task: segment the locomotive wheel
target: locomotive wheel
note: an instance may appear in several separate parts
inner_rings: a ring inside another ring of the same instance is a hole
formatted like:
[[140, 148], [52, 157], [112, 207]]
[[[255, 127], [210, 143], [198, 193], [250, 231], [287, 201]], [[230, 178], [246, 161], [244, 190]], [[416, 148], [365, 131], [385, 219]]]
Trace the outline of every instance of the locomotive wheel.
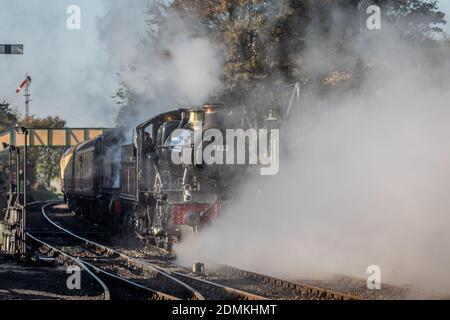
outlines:
[[142, 213], [141, 215], [136, 215], [135, 218], [135, 222], [134, 227], [135, 231], [141, 238], [145, 239], [146, 243], [148, 244], [152, 244], [152, 240], [154, 239], [150, 236], [151, 228], [151, 219], [149, 211], [152, 208], [147, 207]]
[[171, 251], [173, 246], [173, 237], [169, 235], [165, 235], [167, 236], [155, 237], [155, 241], [156, 247], [169, 251]]
[[172, 247], [173, 240], [173, 236], [167, 233], [164, 221], [165, 215], [166, 204], [163, 202], [155, 205], [156, 209], [155, 215], [155, 219], [153, 222], [153, 227], [161, 228], [161, 233], [153, 237], [156, 247], [170, 251], [171, 251]]
[[154, 237], [156, 247], [159, 248], [163, 248], [164, 246], [164, 237]]

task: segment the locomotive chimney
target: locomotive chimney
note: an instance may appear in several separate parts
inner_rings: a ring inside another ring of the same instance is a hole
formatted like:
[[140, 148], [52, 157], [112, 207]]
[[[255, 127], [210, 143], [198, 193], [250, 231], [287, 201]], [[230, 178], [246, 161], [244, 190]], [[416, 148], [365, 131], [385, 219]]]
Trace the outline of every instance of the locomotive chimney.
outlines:
[[226, 109], [224, 104], [220, 103], [216, 103], [212, 104], [208, 103], [203, 108], [205, 116], [204, 127], [205, 130], [212, 128], [225, 129], [226, 123], [225, 125], [226, 117]]

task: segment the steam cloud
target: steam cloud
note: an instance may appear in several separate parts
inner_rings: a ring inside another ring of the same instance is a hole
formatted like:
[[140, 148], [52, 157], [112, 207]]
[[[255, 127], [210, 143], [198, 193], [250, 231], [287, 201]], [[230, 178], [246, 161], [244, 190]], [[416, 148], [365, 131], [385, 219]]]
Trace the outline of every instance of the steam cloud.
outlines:
[[[303, 96], [301, 121], [286, 129], [287, 137], [281, 147], [284, 157], [281, 164], [281, 173], [276, 177], [260, 178], [243, 186], [241, 199], [209, 228], [177, 245], [175, 249], [181, 263], [190, 264], [199, 260], [208, 263], [222, 263], [294, 279], [317, 277], [329, 273], [338, 273], [366, 277], [366, 268], [371, 265], [380, 265], [382, 272], [382, 281], [412, 285], [440, 290], [450, 290], [450, 231], [450, 110], [449, 106], [450, 60], [448, 49], [419, 47], [408, 44], [386, 25], [385, 31], [377, 31], [379, 36], [358, 38], [347, 44], [348, 48], [359, 54], [363, 61], [373, 61], [365, 80], [358, 88], [324, 98], [313, 89]], [[322, 43], [311, 39], [308, 43], [309, 53], [305, 64], [319, 73], [324, 66], [321, 62], [325, 58], [329, 70], [342, 68], [342, 61], [335, 61], [322, 51], [320, 62], [314, 52]], [[261, 195], [255, 198], [254, 190], [261, 190]]]
[[[104, 5], [109, 8], [106, 15], [99, 23], [100, 34], [111, 55], [112, 64], [119, 68], [120, 78], [133, 93], [135, 107], [125, 114], [125, 119], [120, 119], [121, 125], [132, 128], [138, 123], [162, 112], [188, 105], [200, 105], [212, 95], [218, 92], [222, 86], [221, 78], [223, 66], [222, 48], [210, 40], [198, 30], [192, 31], [186, 23], [186, 17], [182, 18], [170, 10], [165, 10], [161, 18], [162, 22], [158, 26], [152, 25], [147, 26], [132, 22], [130, 28], [123, 28], [130, 21], [144, 21], [150, 17], [144, 14], [148, 10], [156, 7], [148, 6], [148, 1], [134, 1], [130, 4], [119, 0], [111, 1], [107, 0]], [[150, 34], [158, 35], [150, 40], [147, 33], [142, 34], [142, 30], [149, 30]]]

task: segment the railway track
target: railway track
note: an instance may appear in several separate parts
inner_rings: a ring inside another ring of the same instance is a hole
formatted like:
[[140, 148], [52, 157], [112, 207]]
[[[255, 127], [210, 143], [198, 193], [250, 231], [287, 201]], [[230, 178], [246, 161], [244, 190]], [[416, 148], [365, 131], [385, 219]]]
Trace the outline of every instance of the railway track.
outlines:
[[[284, 299], [307, 300], [363, 300], [367, 297], [359, 291], [355, 294], [334, 289], [324, 285], [323, 283], [316, 285], [305, 283], [305, 281], [295, 281], [287, 280], [242, 269], [232, 266], [216, 263], [215, 271], [203, 276], [203, 281], [211, 281], [217, 284], [221, 283], [225, 287], [232, 286], [238, 291], [252, 292], [257, 297], [265, 297], [268, 299]], [[173, 273], [182, 277], [188, 277], [189, 270], [185, 269], [182, 273], [174, 271]], [[163, 248], [153, 247], [157, 250], [167, 255], [173, 254]], [[173, 266], [174, 269], [180, 269], [180, 266]]]
[[[55, 241], [54, 236], [46, 241], [38, 239], [31, 234], [36, 240], [41, 241], [41, 245], [47, 248], [51, 254], [58, 251], [79, 261], [98, 276], [106, 277], [106, 279], [124, 282], [129, 286], [133, 285], [141, 291], [145, 289], [152, 293], [151, 299], [181, 299], [204, 300], [208, 299], [217, 300], [225, 299], [242, 300], [264, 300], [264, 297], [203, 279], [178, 272], [173, 271], [156, 264], [129, 256], [119, 251], [88, 239], [67, 229], [49, 217], [46, 211], [58, 202], [52, 202], [44, 205], [41, 212], [46, 221], [59, 231], [59, 238], [63, 237], [65, 239], [57, 245], [52, 245], [47, 241]], [[58, 250], [57, 246], [63, 247]]]
[[[222, 285], [226, 288], [233, 287], [235, 291], [250, 292], [257, 297], [264, 297], [267, 299], [284, 299], [307, 300], [363, 300], [365, 297], [359, 294], [354, 294], [343, 292], [327, 287], [316, 286], [298, 281], [291, 281], [242, 269], [232, 266], [227, 265], [215, 264], [215, 271], [206, 274], [202, 276], [202, 281], [207, 282], [212, 282], [217, 285]], [[179, 266], [166, 263], [166, 268], [183, 269], [182, 273], [178, 271], [174, 271], [171, 273], [189, 280], [190, 276], [189, 277], [190, 270]], [[154, 247], [158, 250], [169, 255], [171, 253], [164, 249]]]
[[74, 260], [81, 262], [84, 267], [89, 270], [113, 288], [118, 288], [115, 292], [119, 294], [113, 295], [113, 299], [145, 299], [168, 300], [183, 299], [202, 300], [205, 298], [192, 288], [172, 277], [156, 270], [147, 268], [139, 268], [136, 264], [117, 252], [111, 249], [79, 236], [60, 226], [49, 218], [45, 211], [49, 207], [55, 203], [48, 203], [43, 206], [41, 211], [43, 216], [50, 225], [59, 232], [45, 230], [39, 237], [33, 235], [33, 233], [29, 233], [30, 238], [34, 241], [40, 252], [51, 257], [55, 255], [59, 256], [62, 254]]
[[40, 253], [52, 258], [61, 264], [66, 266], [70, 266], [75, 264], [85, 271], [102, 287], [104, 294], [104, 300], [121, 300], [125, 299], [146, 300], [177, 300], [177, 298], [157, 291], [135, 282], [119, 276], [113, 272], [109, 272], [100, 268], [93, 263], [87, 261], [88, 259], [78, 257], [66, 253], [45, 241], [39, 239], [29, 233], [27, 233], [28, 238], [33, 241], [35, 246], [38, 248]]
[[62, 264], [67, 266], [72, 265], [76, 265], [82, 270], [86, 271], [95, 283], [96, 283], [102, 288], [103, 294], [103, 300], [110, 300], [111, 296], [110, 291], [107, 285], [89, 268], [80, 260], [67, 254], [36, 238], [31, 234], [27, 232], [27, 237], [34, 242], [39, 244], [46, 248], [50, 251], [52, 251], [52, 257], [56, 260]]
[[[141, 279], [137, 281], [139, 285], [146, 287], [157, 287], [159, 291], [179, 299], [246, 300], [281, 299], [310, 300], [352, 300], [375, 299], [402, 299], [400, 290], [390, 288], [381, 292], [369, 292], [357, 280], [350, 281], [348, 277], [335, 284], [325, 280], [310, 281], [306, 280], [288, 280], [241, 269], [231, 266], [222, 266], [219, 270], [203, 275], [195, 275], [191, 271], [176, 264], [171, 260], [167, 260], [168, 252], [155, 247], [153, 251], [157, 250], [166, 256], [161, 259], [152, 257], [147, 253], [138, 252], [134, 249], [128, 250], [124, 247], [116, 248], [116, 244], [108, 246], [88, 239], [93, 237], [95, 232], [73, 231], [66, 229], [67, 221], [61, 219], [61, 211], [48, 213], [49, 209], [58, 203], [50, 203], [42, 208], [42, 214], [48, 222], [62, 234], [81, 242], [85, 248], [89, 249], [91, 254], [81, 258], [84, 264], [99, 276], [106, 270], [121, 277], [128, 278], [139, 273]], [[145, 278], [152, 279], [159, 275], [160, 282], [175, 283], [185, 289], [175, 289], [169, 285], [163, 285], [146, 281]], [[73, 256], [79, 256], [81, 253], [74, 252]], [[117, 269], [113, 273], [110, 269]]]
[[267, 275], [245, 270], [230, 266], [223, 266], [224, 271], [237, 275], [247, 283], [246, 285], [250, 285], [253, 283], [260, 288], [269, 287], [273, 293], [273, 288], [277, 288], [280, 290], [285, 290], [291, 292], [291, 293], [295, 299], [306, 300], [361, 300], [361, 296], [341, 292], [307, 284], [282, 279]]

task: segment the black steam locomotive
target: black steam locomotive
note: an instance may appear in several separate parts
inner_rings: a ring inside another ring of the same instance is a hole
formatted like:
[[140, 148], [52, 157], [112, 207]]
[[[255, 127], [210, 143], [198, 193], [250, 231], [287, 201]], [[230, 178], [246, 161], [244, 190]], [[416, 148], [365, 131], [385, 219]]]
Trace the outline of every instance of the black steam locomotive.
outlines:
[[[241, 181], [257, 173], [258, 165], [245, 165], [209, 164], [195, 161], [195, 157], [205, 149], [213, 141], [196, 143], [195, 131], [206, 132], [209, 128], [225, 134], [226, 129], [250, 129], [249, 121], [238, 112], [221, 104], [208, 104], [201, 108], [180, 109], [161, 114], [139, 125], [136, 129], [136, 138], [134, 144], [125, 144], [125, 139], [122, 129], [113, 129], [95, 139], [86, 142], [68, 150], [61, 159], [61, 172], [62, 188], [66, 201], [70, 207], [89, 219], [116, 231], [132, 229], [142, 239], [153, 242], [158, 246], [170, 249], [173, 242], [178, 240], [188, 233], [196, 232], [221, 214], [225, 204], [233, 198], [233, 192]], [[187, 160], [181, 163], [174, 160], [174, 155]]]

